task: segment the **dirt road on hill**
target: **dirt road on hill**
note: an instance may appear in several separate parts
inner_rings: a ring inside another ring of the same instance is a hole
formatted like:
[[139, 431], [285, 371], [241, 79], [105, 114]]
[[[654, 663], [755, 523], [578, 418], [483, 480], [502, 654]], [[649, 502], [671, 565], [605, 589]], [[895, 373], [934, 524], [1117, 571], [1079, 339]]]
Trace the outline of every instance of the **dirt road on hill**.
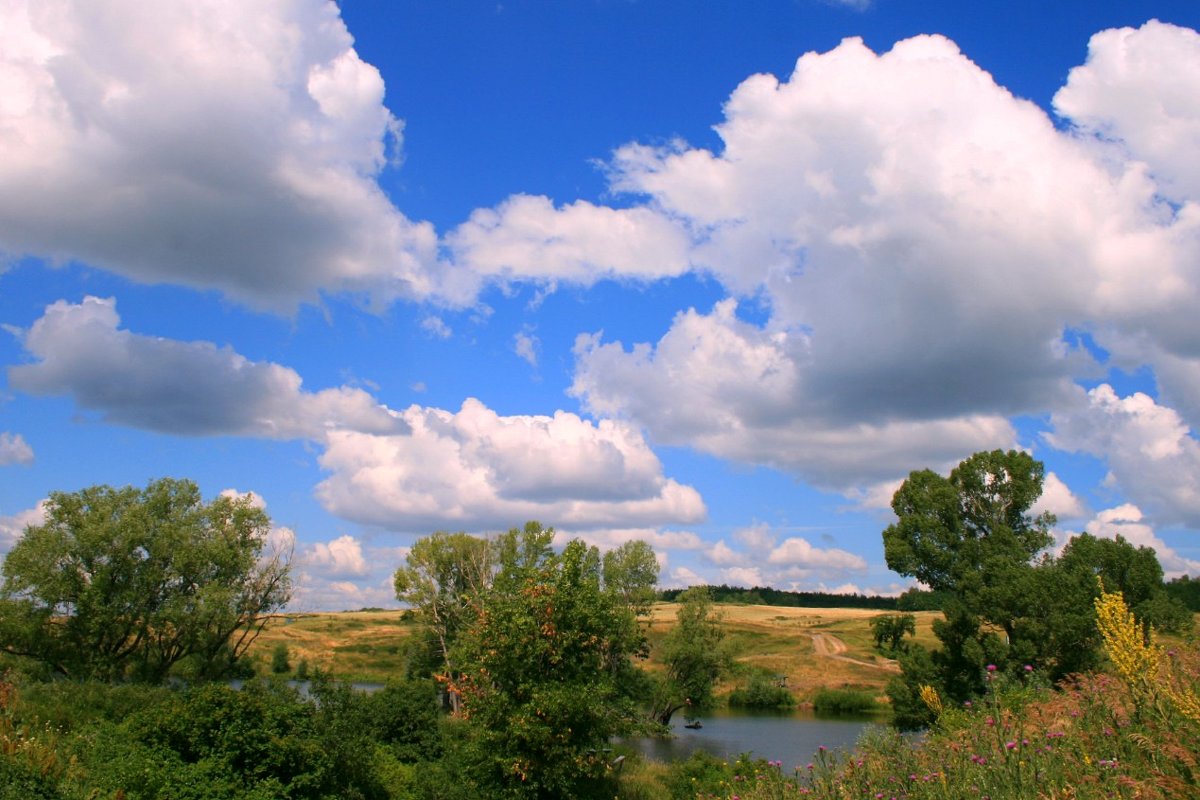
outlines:
[[838, 637], [825, 633], [814, 632], [810, 634], [812, 640], [814, 652], [816, 655], [862, 666], [892, 672], [899, 672], [899, 665], [893, 661], [871, 662], [857, 659], [843, 655], [847, 650], [846, 644]]

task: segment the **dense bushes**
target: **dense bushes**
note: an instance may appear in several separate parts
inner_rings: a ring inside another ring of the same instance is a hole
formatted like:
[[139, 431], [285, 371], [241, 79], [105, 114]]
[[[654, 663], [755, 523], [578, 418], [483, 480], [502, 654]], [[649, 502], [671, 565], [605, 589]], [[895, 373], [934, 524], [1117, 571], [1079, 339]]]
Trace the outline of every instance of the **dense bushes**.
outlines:
[[781, 685], [762, 674], [756, 674], [751, 677], [746, 685], [735, 688], [728, 697], [728, 702], [731, 707], [766, 709], [788, 709], [796, 707], [796, 699], [786, 686]]
[[0, 712], [0, 800], [14, 798], [177, 798], [181, 800], [254, 800], [343, 798], [350, 800], [441, 796], [433, 791], [416, 795], [420, 782], [415, 764], [442, 754], [441, 727], [433, 683], [416, 681], [393, 684], [371, 695], [325, 680], [318, 680], [308, 698], [282, 682], [252, 681], [239, 691], [223, 684], [206, 684], [174, 691], [160, 688], [65, 682], [21, 686], [19, 695], [11, 683], [3, 683], [5, 702]]

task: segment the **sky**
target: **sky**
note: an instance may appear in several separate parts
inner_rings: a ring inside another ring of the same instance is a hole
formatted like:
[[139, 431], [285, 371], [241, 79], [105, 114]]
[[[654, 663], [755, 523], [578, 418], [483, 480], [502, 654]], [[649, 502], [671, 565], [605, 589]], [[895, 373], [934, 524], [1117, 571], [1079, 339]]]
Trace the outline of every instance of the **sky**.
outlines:
[[437, 530], [495, 533], [534, 519], [605, 549], [639, 538], [655, 547], [664, 587], [706, 583], [895, 595], [914, 584], [886, 567], [881, 543], [892, 493], [912, 469], [947, 471], [976, 450], [1024, 448], [1046, 464], [1041, 510], [1057, 514], [1057, 544], [1082, 531], [1154, 547], [1168, 576], [1200, 574], [1200, 9], [1194, 1], [949, 3], [932, 0], [780, 0], [758, 3], [668, 0], [262, 0], [147, 4], [130, 0], [0, 0], [0, 553], [41, 518], [48, 493], [189, 477], [206, 495], [247, 494], [271, 515], [273, 543], [292, 547], [297, 611], [396, 606], [390, 577], [414, 541]]

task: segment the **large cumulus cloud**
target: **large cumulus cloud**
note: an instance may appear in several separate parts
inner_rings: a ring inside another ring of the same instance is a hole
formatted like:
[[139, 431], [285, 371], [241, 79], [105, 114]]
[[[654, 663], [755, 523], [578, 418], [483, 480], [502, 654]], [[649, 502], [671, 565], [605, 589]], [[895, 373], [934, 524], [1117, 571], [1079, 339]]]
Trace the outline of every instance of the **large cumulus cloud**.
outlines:
[[538, 519], [573, 529], [634, 527], [700, 521], [707, 513], [698, 491], [663, 476], [661, 463], [635, 427], [608, 420], [592, 422], [572, 414], [500, 416], [476, 399], [468, 399], [457, 412], [413, 406], [400, 413], [411, 434], [386, 436], [349, 431], [332, 432], [320, 464], [332, 474], [318, 486], [318, 497], [331, 512], [346, 518], [395, 530], [422, 532], [448, 527], [472, 530], [505, 529], [520, 520]]
[[[1160, 367], [1185, 412], [1196, 406], [1189, 390], [1200, 384], [1200, 328], [1193, 323], [1200, 289], [1200, 212], [1189, 181], [1159, 178], [1186, 174], [1200, 142], [1193, 121], [1200, 113], [1200, 93], [1178, 91], [1154, 68], [1105, 69], [1112, 60], [1155, 51], [1152, 65], [1165, 77], [1174, 62], [1189, 76], [1200, 59], [1200, 36], [1154, 22], [1142, 29], [1113, 32], [1093, 38], [1090, 57], [1058, 99], [1060, 111], [1084, 116], [1078, 128], [1064, 131], [1039, 107], [1013, 96], [941, 36], [915, 37], [878, 56], [853, 38], [828, 53], [804, 55], [788, 80], [754, 75], [733, 92], [719, 127], [723, 150], [627, 145], [613, 159], [613, 184], [692, 232], [692, 266], [716, 276], [734, 295], [753, 296], [768, 309], [765, 322], [741, 321], [729, 300], [707, 313], [681, 312], [658, 342], [622, 346], [595, 334], [580, 340], [574, 392], [592, 409], [642, 422], [657, 441], [690, 442], [726, 458], [781, 466], [823, 486], [846, 487], [897, 474], [896, 455], [912, 465], [943, 465], [978, 448], [1010, 444], [1009, 417], [1071, 407], [1076, 379], [1098, 376], [1106, 366], [1077, 344], [1079, 331], [1092, 332], [1134, 364]], [[1098, 102], [1109, 89], [1161, 100], [1158, 117], [1138, 123]], [[1093, 136], [1108, 113], [1108, 136], [1130, 135], [1133, 144]], [[1164, 145], [1148, 133], [1160, 127], [1170, 132]], [[703, 398], [704, 402], [670, 404], [669, 397]]]
[[384, 83], [377, 69], [358, 58], [335, 4], [322, 0], [241, 3], [234, 0], [148, 4], [127, 0], [18, 2], [0, 8], [0, 185], [0, 253], [86, 262], [138, 280], [218, 289], [256, 306], [285, 310], [302, 301], [315, 301], [319, 290], [371, 292], [376, 299], [427, 296], [435, 287], [436, 236], [429, 225], [412, 223], [394, 208], [374, 180], [399, 142], [401, 125], [383, 105]]

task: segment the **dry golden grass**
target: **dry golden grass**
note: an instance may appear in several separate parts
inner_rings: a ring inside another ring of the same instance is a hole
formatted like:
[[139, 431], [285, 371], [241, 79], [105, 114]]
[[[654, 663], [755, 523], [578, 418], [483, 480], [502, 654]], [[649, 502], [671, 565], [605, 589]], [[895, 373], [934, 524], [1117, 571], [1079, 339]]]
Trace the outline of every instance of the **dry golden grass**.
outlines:
[[[786, 676], [787, 685], [802, 703], [822, 688], [848, 688], [873, 692], [881, 697], [886, 683], [896, 672], [895, 663], [874, 650], [869, 620], [886, 612], [871, 609], [799, 608], [754, 605], [717, 605], [716, 610], [722, 614], [726, 638], [737, 662], [763, 669], [774, 675]], [[671, 603], [659, 603], [652, 608], [650, 632], [652, 643], [660, 639], [673, 622], [678, 606]], [[918, 642], [933, 645], [932, 621], [940, 615], [935, 612], [916, 613]]]
[[279, 642], [287, 645], [291, 664], [294, 670], [302, 659], [307, 661], [310, 670], [317, 668], [333, 672], [337, 677], [352, 680], [383, 682], [401, 672], [404, 667], [403, 644], [413, 631], [413, 625], [403, 619], [403, 611], [308, 613], [275, 615], [248, 652], [260, 675], [270, 671], [272, 653]]
[[[852, 688], [881, 694], [889, 678], [896, 673], [894, 662], [874, 651], [869, 620], [885, 612], [864, 609], [796, 608], [753, 605], [718, 605], [714, 607], [723, 617], [726, 639], [737, 662], [786, 677], [788, 686], [802, 703], [820, 688]], [[269, 673], [273, 649], [281, 642], [287, 644], [293, 669], [304, 658], [311, 669], [320, 668], [345, 679], [384, 682], [404, 669], [404, 641], [414, 633], [413, 624], [403, 619], [402, 611], [277, 614], [250, 650], [250, 656], [260, 673]], [[674, 622], [678, 604], [658, 603], [652, 607], [648, 622], [652, 649]], [[934, 643], [931, 627], [936, 612], [917, 613], [917, 641], [930, 645]], [[741, 678], [735, 675], [721, 691], [731, 689]], [[658, 668], [653, 648], [649, 669]]]

